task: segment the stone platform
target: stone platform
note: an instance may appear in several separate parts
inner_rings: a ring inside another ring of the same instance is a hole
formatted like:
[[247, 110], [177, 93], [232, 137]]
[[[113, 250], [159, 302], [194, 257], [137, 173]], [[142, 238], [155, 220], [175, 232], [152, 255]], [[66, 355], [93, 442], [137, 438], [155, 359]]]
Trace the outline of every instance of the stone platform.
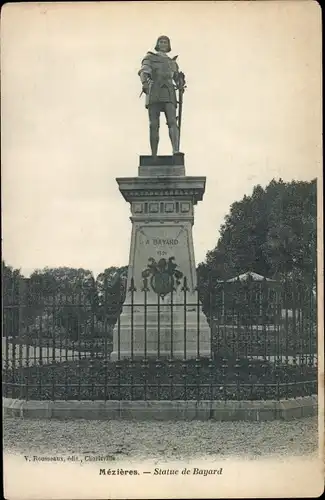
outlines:
[[276, 420], [288, 420], [313, 416], [317, 415], [318, 409], [318, 399], [315, 394], [297, 399], [285, 400], [231, 401], [104, 401], [62, 401], [38, 401], [34, 400], [24, 401], [16, 399], [3, 398], [3, 413], [5, 417], [15, 417], [35, 419], [68, 419], [111, 420], [117, 419], [134, 420], [152, 420], [169, 421], [173, 420], [234, 421], [253, 421], [258, 422]]
[[[130, 204], [132, 225], [127, 288], [128, 290], [120, 319], [120, 330], [115, 326], [111, 360], [133, 357], [157, 357], [158, 353], [161, 357], [192, 358], [199, 356], [210, 357], [210, 329], [197, 298], [196, 285], [196, 271], [192, 233], [192, 227], [194, 223], [194, 205], [204, 197], [206, 177], [200, 176], [185, 176], [184, 154], [179, 154], [172, 156], [159, 156], [154, 158], [141, 155], [137, 177], [116, 178], [122, 196]], [[163, 282], [173, 283], [174, 291], [161, 295], [157, 291]], [[147, 273], [147, 283], [146, 306], [144, 302], [144, 288], [143, 272]], [[184, 306], [184, 293], [181, 286], [185, 277], [187, 282], [186, 306]], [[133, 277], [135, 289], [133, 293], [129, 291]], [[131, 350], [131, 339], [134, 346]]]
[[140, 156], [140, 163], [138, 171], [138, 176], [143, 177], [185, 176], [184, 154], [180, 153], [172, 156], [159, 156], [155, 157], [149, 156]]

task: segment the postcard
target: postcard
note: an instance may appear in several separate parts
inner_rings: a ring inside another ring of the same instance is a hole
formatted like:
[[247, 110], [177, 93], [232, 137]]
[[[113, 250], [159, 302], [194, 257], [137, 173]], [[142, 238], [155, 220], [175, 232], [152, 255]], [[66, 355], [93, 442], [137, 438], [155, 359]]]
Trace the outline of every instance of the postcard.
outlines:
[[1, 11], [2, 269], [3, 311], [2, 358], [4, 453], [4, 497], [10, 500], [315, 497], [323, 492], [324, 465], [323, 254], [321, 84], [321, 11], [317, 1], [155, 2], [87, 2], [7, 3]]

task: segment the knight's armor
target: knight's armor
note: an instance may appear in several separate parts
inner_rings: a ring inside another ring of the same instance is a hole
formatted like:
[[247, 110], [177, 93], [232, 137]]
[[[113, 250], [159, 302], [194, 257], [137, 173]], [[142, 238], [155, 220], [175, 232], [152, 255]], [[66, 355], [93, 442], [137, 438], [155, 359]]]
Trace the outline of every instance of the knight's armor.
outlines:
[[148, 52], [142, 61], [142, 65], [139, 74], [142, 84], [148, 86], [148, 92], [146, 92], [146, 100], [145, 105], [147, 109], [151, 104], [162, 103], [172, 103], [177, 106], [176, 94], [174, 84], [177, 80], [178, 70], [178, 65], [175, 60], [170, 58], [167, 54]]

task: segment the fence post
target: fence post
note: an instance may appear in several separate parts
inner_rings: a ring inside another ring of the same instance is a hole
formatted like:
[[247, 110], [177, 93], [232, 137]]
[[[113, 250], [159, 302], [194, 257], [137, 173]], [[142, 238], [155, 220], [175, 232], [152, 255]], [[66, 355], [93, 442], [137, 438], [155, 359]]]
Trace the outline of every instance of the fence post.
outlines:
[[134, 278], [132, 277], [131, 279], [129, 291], [131, 292], [131, 358], [128, 364], [129, 367], [131, 371], [130, 379], [131, 383], [130, 392], [130, 399], [133, 400], [134, 380], [134, 375], [133, 377], [134, 371], [134, 307], [135, 309], [134, 302], [134, 295], [137, 290], [135, 286]]
[[147, 394], [148, 374], [148, 368], [149, 366], [147, 356], [147, 325], [148, 305], [148, 301], [147, 297], [149, 289], [148, 284], [148, 278], [144, 276], [143, 281], [143, 286], [141, 290], [144, 295], [144, 328], [144, 358], [141, 365], [143, 371], [144, 393], [144, 400], [147, 400]]
[[27, 303], [26, 305], [27, 291], [27, 282], [30, 280], [23, 278], [19, 279], [18, 302], [18, 331], [19, 353], [19, 384], [20, 392], [19, 399], [25, 399], [24, 388], [26, 385], [26, 380], [28, 380], [28, 368], [29, 346], [28, 339], [26, 339], [26, 347], [27, 371], [24, 377], [23, 352], [23, 345], [24, 319]]
[[91, 399], [94, 400], [95, 398], [95, 368], [94, 370], [95, 364], [94, 356], [95, 342], [95, 326], [96, 304], [96, 296], [97, 290], [95, 280], [93, 276], [91, 276], [91, 316], [91, 322], [90, 327], [91, 325], [90, 342], [90, 363], [91, 385]]

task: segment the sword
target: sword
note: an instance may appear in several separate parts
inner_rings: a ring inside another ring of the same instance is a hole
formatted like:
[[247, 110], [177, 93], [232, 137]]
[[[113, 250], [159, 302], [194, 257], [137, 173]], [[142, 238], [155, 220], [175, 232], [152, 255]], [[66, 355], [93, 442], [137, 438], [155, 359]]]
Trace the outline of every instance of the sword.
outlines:
[[178, 101], [179, 107], [177, 121], [179, 133], [179, 149], [180, 147], [180, 142], [181, 128], [182, 118], [183, 98], [183, 94], [186, 87], [185, 78], [185, 76], [183, 72], [179, 72], [178, 83], [178, 87], [179, 97]]

